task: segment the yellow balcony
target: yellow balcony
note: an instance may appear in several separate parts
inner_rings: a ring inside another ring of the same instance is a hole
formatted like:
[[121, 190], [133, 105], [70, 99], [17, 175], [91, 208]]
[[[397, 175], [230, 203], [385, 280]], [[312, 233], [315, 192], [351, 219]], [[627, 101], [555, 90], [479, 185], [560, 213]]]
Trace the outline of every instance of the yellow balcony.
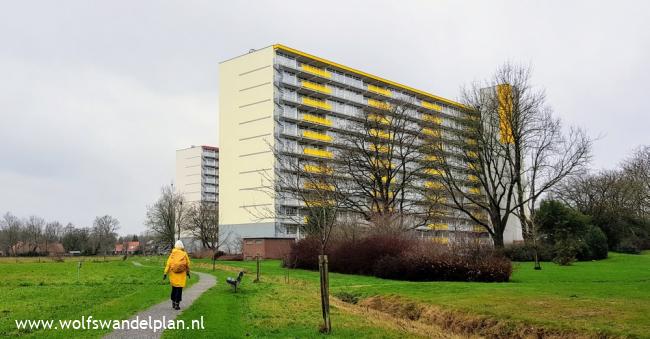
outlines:
[[467, 179], [472, 182], [479, 182], [479, 178], [477, 176], [473, 175], [468, 175]]
[[325, 101], [307, 97], [302, 97], [302, 102], [307, 105], [327, 110], [331, 110], [331, 105]]
[[370, 129], [369, 131], [369, 135], [373, 137], [381, 138], [385, 139], [389, 139], [392, 137], [390, 132], [389, 132], [382, 130], [374, 129]]
[[429, 136], [436, 137], [440, 137], [440, 130], [428, 128], [423, 128], [422, 131], [425, 134]]
[[311, 208], [316, 207], [323, 207], [335, 205], [333, 200], [323, 199], [317, 199], [315, 200], [309, 200], [305, 201], [306, 206]]
[[472, 227], [473, 232], [476, 232], [481, 233], [486, 232], [486, 229], [482, 226], [477, 225]]
[[382, 115], [371, 113], [369, 114], [368, 115], [368, 119], [369, 121], [373, 121], [378, 123], [387, 125], [391, 122], [390, 118]]
[[392, 94], [390, 90], [388, 89], [373, 85], [368, 85], [367, 87], [368, 91], [380, 94], [386, 96], [391, 96]]
[[422, 117], [423, 120], [434, 123], [440, 125], [442, 124], [443, 120], [442, 118], [438, 117], [428, 114], [424, 114]]
[[368, 104], [369, 106], [385, 110], [390, 110], [391, 107], [390, 104], [382, 101], [372, 99], [368, 99]]
[[331, 73], [327, 71], [324, 69], [319, 68], [305, 64], [301, 64], [301, 69], [306, 72], [327, 78], [331, 78], [332, 77]]
[[480, 188], [474, 187], [472, 187], [467, 191], [471, 194], [475, 194], [477, 195], [481, 193]]
[[442, 204], [446, 203], [446, 201], [445, 197], [441, 196], [431, 196], [429, 197], [428, 198], [429, 202], [433, 204]]
[[301, 83], [302, 87], [310, 89], [316, 91], [328, 94], [332, 94], [332, 89], [328, 86], [312, 82], [306, 81], [301, 81]]
[[426, 188], [439, 190], [443, 188], [443, 184], [439, 182], [433, 181], [427, 181], [423, 184]]
[[477, 141], [476, 139], [466, 138], [465, 141], [467, 145], [469, 145], [473, 146], [477, 145]]
[[440, 111], [442, 110], [441, 106], [440, 106], [436, 104], [425, 101], [422, 101], [421, 103], [422, 107], [433, 110]]
[[479, 165], [477, 163], [471, 162], [469, 163], [468, 164], [468, 168], [475, 171], [479, 170]]
[[446, 237], [433, 237], [432, 240], [433, 242], [441, 244], [447, 244], [449, 243], [449, 239]]
[[469, 151], [468, 153], [467, 151], [467, 156], [471, 158], [478, 158], [478, 153], [473, 151]]
[[304, 114], [302, 118], [305, 121], [311, 122], [317, 124], [328, 126], [329, 126], [333, 125], [331, 121], [325, 118], [310, 114]]
[[305, 148], [303, 152], [307, 155], [324, 158], [333, 158], [333, 154], [331, 152], [324, 150], [312, 148]]
[[331, 142], [333, 138], [329, 135], [316, 132], [308, 130], [304, 130], [302, 134], [304, 138], [308, 138], [313, 140], [317, 140], [327, 142]]
[[387, 153], [389, 150], [389, 146], [387, 145], [381, 145], [371, 144], [369, 148], [370, 148], [370, 150], [374, 152], [374, 151], [382, 153]]
[[322, 190], [333, 191], [334, 189], [334, 185], [326, 183], [320, 182], [306, 182], [304, 183], [304, 187], [305, 189]]
[[434, 155], [426, 155], [425, 158], [426, 161], [430, 161], [435, 162], [439, 161], [442, 159], [438, 156]]
[[393, 165], [389, 160], [385, 159], [371, 159], [371, 164], [376, 167], [387, 168], [392, 168], [393, 166]]
[[426, 173], [431, 175], [442, 176], [443, 174], [441, 170], [437, 169], [426, 169], [425, 172]]
[[431, 224], [428, 224], [427, 227], [432, 230], [449, 230], [449, 228], [448, 224], [442, 223], [435, 223]]
[[303, 168], [304, 168], [305, 172], [317, 174], [330, 174], [333, 172], [332, 169], [326, 166], [315, 165], [311, 164], [305, 164]]

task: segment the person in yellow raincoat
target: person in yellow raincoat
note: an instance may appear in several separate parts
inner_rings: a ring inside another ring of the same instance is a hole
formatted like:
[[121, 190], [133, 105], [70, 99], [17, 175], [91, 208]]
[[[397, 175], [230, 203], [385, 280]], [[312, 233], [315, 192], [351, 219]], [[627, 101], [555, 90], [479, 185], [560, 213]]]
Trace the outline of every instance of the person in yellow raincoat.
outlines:
[[189, 257], [184, 250], [184, 246], [181, 240], [177, 240], [173, 249], [167, 260], [164, 272], [163, 279], [164, 281], [169, 273], [169, 280], [172, 287], [171, 295], [172, 305], [172, 309], [180, 310], [180, 302], [182, 298], [182, 290], [186, 285], [186, 279], [190, 277], [190, 262]]

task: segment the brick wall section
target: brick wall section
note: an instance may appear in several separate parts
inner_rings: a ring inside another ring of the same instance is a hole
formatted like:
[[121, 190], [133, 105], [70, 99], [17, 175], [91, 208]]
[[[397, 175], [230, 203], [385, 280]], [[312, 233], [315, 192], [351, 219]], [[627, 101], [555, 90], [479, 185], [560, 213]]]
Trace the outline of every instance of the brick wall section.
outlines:
[[290, 252], [291, 245], [295, 240], [292, 238], [244, 238], [243, 254], [244, 260], [253, 260], [258, 255], [264, 259], [281, 259]]

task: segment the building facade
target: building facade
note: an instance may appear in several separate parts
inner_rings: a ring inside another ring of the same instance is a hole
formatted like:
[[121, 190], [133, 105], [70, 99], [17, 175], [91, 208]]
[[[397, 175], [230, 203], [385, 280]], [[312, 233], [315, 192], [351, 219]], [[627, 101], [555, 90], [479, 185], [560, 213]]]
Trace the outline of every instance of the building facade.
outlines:
[[[221, 172], [222, 183], [219, 187], [219, 196], [228, 198], [220, 200], [220, 225], [238, 237], [283, 237], [295, 235], [297, 229], [284, 214], [300, 213], [301, 202], [268, 194], [264, 188], [274, 186], [274, 170], [278, 165], [276, 155], [280, 153], [305, 164], [306, 171], [311, 161], [336, 160], [337, 151], [342, 145], [336, 141], [349, 132], [348, 124], [365, 111], [384, 107], [389, 100], [400, 99], [413, 105], [413, 119], [427, 131], [440, 130], [444, 138], [463, 129], [470, 113], [464, 106], [456, 102], [302, 52], [282, 45], [273, 45], [220, 63], [220, 124]], [[448, 210], [443, 217], [420, 229], [422, 234], [445, 242], [456, 234], [468, 234], [478, 237], [487, 237], [485, 230], [474, 224], [460, 212]], [[439, 173], [433, 169], [418, 182], [423, 187], [439, 188], [436, 177]], [[464, 189], [479, 195], [481, 190], [470, 175]]]
[[176, 173], [175, 190], [183, 195], [186, 202], [218, 202], [219, 182], [219, 148], [211, 146], [193, 146], [188, 148], [182, 149], [176, 151]]

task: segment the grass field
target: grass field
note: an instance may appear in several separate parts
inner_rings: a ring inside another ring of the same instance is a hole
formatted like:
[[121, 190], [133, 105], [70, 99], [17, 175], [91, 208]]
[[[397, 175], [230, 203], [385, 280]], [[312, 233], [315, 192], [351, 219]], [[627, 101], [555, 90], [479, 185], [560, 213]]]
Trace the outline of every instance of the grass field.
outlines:
[[[33, 319], [73, 320], [90, 315], [97, 319], [125, 319], [135, 313], [169, 297], [169, 284], [162, 282], [162, 261], [157, 258], [155, 267], [136, 267], [130, 260], [124, 261], [117, 257], [108, 257], [105, 263], [101, 257], [87, 258], [74, 257], [64, 262], [54, 262], [49, 259], [42, 259], [40, 264], [37, 258], [20, 258], [17, 264], [15, 258], [3, 258], [0, 262], [0, 286], [2, 293], [0, 305], [0, 337], [23, 335], [29, 337], [51, 337], [56, 338], [73, 337], [99, 337], [107, 331], [87, 330], [71, 330], [67, 331], [43, 330], [31, 332], [16, 329], [14, 320]], [[77, 277], [78, 259], [83, 261], [78, 282]]]
[[[635, 338], [650, 338], [650, 252], [637, 256], [612, 253], [609, 259], [597, 262], [584, 262], [565, 267], [545, 262], [542, 271], [534, 271], [530, 263], [517, 263], [511, 283], [407, 282], [332, 273], [330, 279], [332, 294], [347, 292], [358, 295], [361, 299], [379, 296], [387, 296], [462, 313], [498, 319], [514, 326], [528, 325], [589, 335], [603, 334]], [[160, 256], [103, 262], [100, 258], [87, 258], [82, 267], [80, 281], [77, 282], [77, 258], [61, 263], [43, 259], [40, 264], [32, 259], [0, 260], [2, 296], [0, 307], [0, 337], [23, 335], [30, 337], [100, 337], [107, 331], [39, 331], [32, 333], [16, 330], [14, 319], [74, 319], [90, 315], [98, 319], [125, 319], [140, 310], [168, 298], [169, 287], [160, 280], [163, 261]], [[255, 262], [222, 262], [214, 273], [208, 260], [193, 260], [194, 269], [217, 275], [218, 283], [181, 314], [179, 319], [190, 320], [204, 317], [205, 331], [180, 330], [164, 332], [164, 338], [216, 337], [223, 338], [261, 337], [293, 338], [319, 337], [320, 310], [318, 294], [318, 273], [309, 271], [282, 269], [277, 261], [263, 261], [261, 283], [253, 283]], [[376, 338], [401, 338], [434, 337], [445, 332], [436, 326], [423, 326], [334, 300], [332, 310], [333, 338], [371, 337]], [[238, 293], [233, 293], [224, 282], [226, 276], [235, 276], [239, 269], [249, 270]], [[141, 262], [145, 267], [134, 266], [131, 261]], [[289, 283], [284, 275], [289, 272]]]
[[[590, 335], [603, 334], [632, 337], [650, 337], [650, 252], [642, 255], [630, 255], [611, 253], [609, 259], [597, 262], [582, 262], [569, 266], [560, 266], [550, 263], [543, 264], [543, 271], [534, 271], [530, 263], [517, 263], [511, 283], [416, 282], [403, 282], [353, 275], [331, 274], [332, 294], [343, 291], [359, 294], [361, 298], [379, 295], [400, 297], [409, 300], [466, 313], [500, 319], [514, 325], [533, 325], [549, 329], [566, 330]], [[303, 270], [291, 270], [289, 279], [304, 283], [300, 286], [283, 284], [285, 269], [280, 268], [278, 261], [265, 261], [262, 265], [262, 284], [251, 284], [253, 278], [249, 275], [241, 294], [228, 294], [223, 285], [204, 299], [197, 308], [182, 315], [191, 317], [215, 308], [228, 308], [231, 314], [221, 314], [214, 319], [215, 329], [224, 327], [216, 324], [231, 324], [233, 335], [241, 334], [245, 327], [250, 335], [302, 336], [315, 333], [315, 327], [319, 319], [317, 273]], [[342, 317], [341, 310], [335, 310], [333, 321], [336, 334], [344, 337], [359, 330], [347, 327], [357, 320]], [[228, 262], [222, 264], [254, 271], [254, 262]], [[260, 324], [272, 324], [272, 332], [266, 334]], [[390, 328], [384, 328], [379, 334], [391, 336]]]

